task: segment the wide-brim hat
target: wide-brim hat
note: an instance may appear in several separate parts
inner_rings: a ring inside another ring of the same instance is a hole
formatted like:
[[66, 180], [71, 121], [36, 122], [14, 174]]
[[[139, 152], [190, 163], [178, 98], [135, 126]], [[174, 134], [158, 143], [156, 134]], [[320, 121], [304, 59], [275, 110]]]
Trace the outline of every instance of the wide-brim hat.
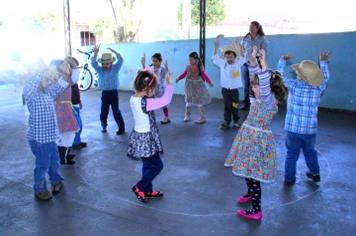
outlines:
[[233, 44], [228, 45], [223, 48], [222, 49], [222, 53], [224, 56], [226, 52], [231, 51], [235, 53], [236, 54], [236, 58], [238, 58], [241, 54], [241, 50], [239, 46], [235, 43], [231, 43]]
[[300, 63], [292, 65], [293, 70], [298, 74], [300, 78], [309, 84], [316, 87], [321, 85], [324, 79], [322, 73], [320, 69], [316, 63], [310, 60], [304, 60], [300, 62]]
[[105, 63], [111, 63], [115, 61], [116, 59], [117, 58], [113, 57], [111, 53], [103, 53], [101, 57], [98, 61], [100, 61], [98, 62], [102, 64]]

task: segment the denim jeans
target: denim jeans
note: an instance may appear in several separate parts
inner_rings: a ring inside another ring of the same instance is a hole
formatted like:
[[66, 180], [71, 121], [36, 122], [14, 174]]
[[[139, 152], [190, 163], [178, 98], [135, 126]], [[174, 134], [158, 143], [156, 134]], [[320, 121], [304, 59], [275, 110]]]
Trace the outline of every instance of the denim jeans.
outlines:
[[32, 152], [36, 158], [35, 162], [34, 177], [34, 188], [35, 192], [40, 192], [47, 191], [46, 180], [46, 173], [48, 173], [50, 180], [52, 184], [56, 184], [63, 180], [63, 179], [59, 172], [59, 157], [57, 144], [55, 142], [47, 143], [40, 143], [30, 139], [29, 144]]
[[163, 168], [163, 164], [159, 154], [154, 155], [148, 158], [142, 158], [143, 163], [142, 170], [142, 176], [141, 180], [137, 183], [137, 185], [140, 189], [146, 193], [148, 192], [152, 192], [153, 191], [152, 186], [152, 182], [156, 176], [160, 173]]
[[117, 124], [120, 131], [124, 131], [125, 130], [125, 126], [123, 118], [121, 112], [119, 108], [119, 101], [118, 90], [103, 90], [102, 92], [102, 96], [101, 101], [102, 99], [100, 118], [102, 126], [105, 127], [107, 126], [107, 121], [110, 105], [112, 110], [114, 118]]
[[250, 89], [249, 91], [250, 84], [250, 80], [248, 67], [246, 63], [245, 64], [241, 66], [241, 77], [244, 84], [244, 105], [247, 107], [251, 106], [250, 105], [250, 93], [249, 95]]
[[80, 108], [76, 106], [73, 106], [74, 112], [74, 114], [76, 118], [77, 122], [79, 126], [79, 130], [76, 133], [74, 140], [73, 145], [79, 145], [81, 142], [82, 123], [81, 117], [80, 114]]
[[287, 152], [287, 156], [285, 162], [285, 181], [294, 181], [296, 178], [296, 163], [299, 157], [300, 151], [302, 148], [305, 159], [306, 164], [312, 174], [319, 174], [320, 171], [318, 162], [317, 151], [315, 150], [316, 138], [316, 134], [309, 135], [292, 133], [293, 132], [287, 132], [286, 141]]

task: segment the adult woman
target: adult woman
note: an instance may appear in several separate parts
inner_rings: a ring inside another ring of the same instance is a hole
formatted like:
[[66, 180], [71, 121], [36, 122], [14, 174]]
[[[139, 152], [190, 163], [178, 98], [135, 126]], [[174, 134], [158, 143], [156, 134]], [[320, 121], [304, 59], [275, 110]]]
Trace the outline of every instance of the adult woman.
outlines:
[[249, 93], [250, 81], [248, 67], [247, 63], [250, 57], [251, 57], [252, 49], [255, 45], [259, 51], [259, 49], [264, 49], [267, 53], [267, 42], [262, 26], [256, 21], [252, 21], [250, 24], [249, 28], [249, 32], [245, 35], [241, 41], [241, 44], [244, 50], [244, 60], [245, 62], [241, 69], [242, 78], [244, 82], [244, 106], [241, 107], [241, 109], [248, 110], [250, 105]]

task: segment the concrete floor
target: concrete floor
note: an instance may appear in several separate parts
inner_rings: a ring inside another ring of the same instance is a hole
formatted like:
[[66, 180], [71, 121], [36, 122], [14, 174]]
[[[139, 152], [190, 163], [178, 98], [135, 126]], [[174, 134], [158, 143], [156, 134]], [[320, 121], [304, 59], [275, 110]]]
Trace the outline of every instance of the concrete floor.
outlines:
[[[100, 94], [97, 90], [82, 93], [84, 108], [82, 115], [84, 122], [83, 140], [88, 141], [88, 147], [77, 154], [77, 164], [73, 166], [65, 166], [61, 168], [65, 181], [65, 190], [49, 202], [45, 203], [34, 200], [32, 185], [32, 174], [34, 159], [26, 142], [27, 110], [21, 104], [20, 92], [10, 87], [0, 89], [0, 235], [205, 235], [331, 235], [352, 235], [355, 230], [356, 203], [355, 190], [356, 117], [351, 114], [344, 114], [322, 111], [319, 117], [318, 149], [320, 153], [320, 159], [322, 182], [319, 186], [307, 181], [304, 175], [306, 168], [303, 160], [299, 161], [297, 184], [291, 188], [284, 188], [282, 184], [285, 153], [283, 123], [284, 111], [274, 119], [273, 128], [278, 148], [279, 175], [276, 183], [263, 185], [263, 203], [264, 218], [262, 223], [249, 222], [235, 217], [235, 211], [240, 207], [236, 205], [235, 198], [246, 191], [244, 180], [233, 176], [230, 171], [222, 166], [236, 132], [235, 130], [223, 131], [218, 129], [222, 114], [222, 101], [216, 101], [207, 107], [208, 123], [201, 126], [190, 123], [182, 123], [184, 103], [182, 96], [175, 97], [170, 109], [173, 123], [166, 126], [159, 126], [165, 150], [164, 161], [165, 169], [153, 184], [166, 193], [163, 199], [142, 204], [135, 199], [130, 188], [140, 177], [141, 163], [127, 158], [128, 134], [120, 137], [115, 135], [116, 128], [110, 114], [108, 134], [101, 134], [99, 120]], [[128, 103], [130, 92], [120, 93], [121, 108], [129, 132], [132, 128], [132, 118]], [[159, 110], [156, 117], [161, 118], [162, 114]]]

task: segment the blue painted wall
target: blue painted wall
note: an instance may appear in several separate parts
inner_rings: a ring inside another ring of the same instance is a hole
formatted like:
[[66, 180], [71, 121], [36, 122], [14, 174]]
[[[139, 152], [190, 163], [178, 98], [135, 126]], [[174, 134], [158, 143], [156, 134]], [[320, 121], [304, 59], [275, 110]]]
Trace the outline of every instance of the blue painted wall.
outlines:
[[[272, 69], [276, 67], [280, 55], [290, 52], [295, 56], [291, 63], [296, 63], [304, 59], [318, 60], [319, 50], [326, 50], [331, 51], [330, 69], [331, 79], [327, 90], [322, 98], [320, 107], [333, 108], [356, 111], [356, 32], [348, 32], [346, 33], [336, 33], [305, 35], [277, 35], [268, 37], [269, 45], [268, 57], [269, 65]], [[198, 40], [181, 40], [179, 41], [172, 41], [136, 44], [138, 43], [111, 45], [103, 45], [102, 48], [109, 46], [118, 50], [123, 56], [125, 61], [122, 69], [120, 72], [120, 88], [126, 90], [132, 90], [132, 81], [140, 67], [140, 57], [146, 52], [147, 64], [149, 64], [152, 53], [159, 52], [163, 55], [164, 59], [168, 60], [170, 69], [175, 77], [181, 73], [187, 65], [189, 52], [194, 51], [198, 51]], [[206, 70], [208, 74], [214, 82], [215, 86], [209, 89], [213, 97], [221, 98], [219, 83], [219, 71], [217, 67], [213, 65], [210, 59], [212, 54], [213, 46], [213, 39], [207, 39], [206, 46]], [[175, 86], [175, 94], [184, 94], [184, 80]], [[222, 41], [222, 45], [231, 42], [233, 38], [227, 38]], [[287, 72], [287, 76], [293, 72]], [[243, 96], [242, 90], [239, 96]]]

